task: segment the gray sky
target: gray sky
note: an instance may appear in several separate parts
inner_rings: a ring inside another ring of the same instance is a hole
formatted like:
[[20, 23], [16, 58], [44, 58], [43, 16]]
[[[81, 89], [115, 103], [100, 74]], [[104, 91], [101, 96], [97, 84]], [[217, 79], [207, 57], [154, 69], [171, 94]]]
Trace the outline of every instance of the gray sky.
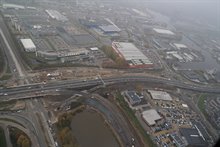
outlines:
[[178, 12], [179, 15], [186, 17], [198, 19], [211, 24], [219, 27], [220, 29], [220, 0], [123, 0], [125, 1], [129, 1], [137, 3], [145, 3], [146, 5], [147, 6], [165, 14], [171, 16], [176, 14], [174, 13]]

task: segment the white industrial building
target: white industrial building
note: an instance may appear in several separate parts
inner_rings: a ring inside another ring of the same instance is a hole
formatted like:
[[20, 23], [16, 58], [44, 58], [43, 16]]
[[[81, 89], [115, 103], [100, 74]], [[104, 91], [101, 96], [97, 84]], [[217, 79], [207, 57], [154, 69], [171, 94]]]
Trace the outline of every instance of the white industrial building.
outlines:
[[113, 42], [112, 45], [113, 48], [121, 58], [123, 58], [127, 61], [131, 68], [132, 67], [152, 67], [153, 65], [153, 64], [149, 59], [149, 58], [144, 55], [134, 44], [125, 42]]
[[153, 29], [154, 31], [159, 34], [168, 35], [174, 35], [176, 34], [171, 31], [166, 29], [154, 28]]
[[152, 99], [157, 100], [163, 100], [168, 101], [172, 101], [172, 97], [170, 96], [171, 95], [166, 92], [162, 91], [148, 90], [148, 91], [150, 94], [152, 98]]
[[188, 62], [190, 62], [194, 60], [194, 57], [191, 55], [187, 53], [183, 53], [185, 61]]
[[156, 124], [156, 121], [158, 121], [162, 119], [161, 117], [155, 109], [151, 109], [149, 110], [143, 111], [142, 113], [142, 117], [146, 123], [150, 126], [152, 126]]
[[100, 50], [96, 47], [93, 47], [89, 49], [92, 51], [98, 51]]
[[52, 19], [55, 19], [59, 21], [63, 21], [64, 22], [68, 20], [66, 17], [66, 16], [63, 15], [59, 12], [55, 10], [45, 10]]
[[35, 52], [36, 51], [36, 47], [32, 40], [30, 39], [20, 39], [21, 42], [26, 52]]
[[13, 4], [8, 3], [4, 3], [3, 5], [2, 3], [2, 7], [5, 9], [14, 9], [18, 10], [19, 9], [25, 9], [25, 7], [21, 5]]
[[154, 31], [155, 36], [165, 39], [171, 40], [175, 40], [178, 39], [178, 35], [171, 31], [172, 30], [157, 28], [153, 28], [153, 33]]
[[103, 26], [99, 26], [99, 28], [105, 33], [109, 33], [118, 32], [122, 31], [116, 26], [112, 25], [105, 25]]
[[143, 12], [142, 12], [139, 10], [133, 8], [132, 11], [141, 16], [146, 17], [147, 17], [147, 14]]
[[174, 58], [178, 59], [179, 62], [190, 62], [194, 60], [194, 56], [192, 54], [186, 53], [184, 51], [184, 53], [176, 51], [171, 51], [166, 53], [168, 54], [166, 55], [172, 55]]
[[176, 58], [177, 59], [181, 62], [184, 62], [184, 58], [180, 55], [179, 54], [177, 51], [171, 51], [166, 53], [169, 54]]
[[172, 44], [176, 47], [174, 48], [177, 48], [179, 50], [183, 49], [187, 49], [188, 47], [186, 45], [177, 43]]
[[59, 59], [62, 63], [67, 62], [78, 61], [84, 59], [89, 58], [89, 51], [83, 48], [81, 49], [75, 49], [75, 51], [63, 51], [51, 52], [37, 51], [37, 56], [40, 57], [44, 58], [44, 59], [52, 61], [53, 60], [57, 60]]

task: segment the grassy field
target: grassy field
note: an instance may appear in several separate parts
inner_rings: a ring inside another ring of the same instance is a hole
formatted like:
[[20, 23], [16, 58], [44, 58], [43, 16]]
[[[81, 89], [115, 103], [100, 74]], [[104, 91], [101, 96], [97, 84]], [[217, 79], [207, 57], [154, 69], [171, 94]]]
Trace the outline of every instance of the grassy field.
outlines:
[[139, 121], [136, 117], [134, 112], [133, 111], [128, 105], [126, 101], [124, 100], [123, 96], [119, 93], [118, 93], [116, 98], [118, 102], [120, 105], [120, 106], [126, 114], [129, 119], [135, 127], [141, 134], [143, 139], [144, 139], [145, 143], [146, 144], [150, 147], [152, 147], [156, 146], [153, 142], [151, 138], [150, 139], [150, 135], [148, 135], [142, 126]]
[[4, 136], [4, 131], [0, 126], [0, 146], [3, 147], [7, 147], [6, 143], [5, 134]]

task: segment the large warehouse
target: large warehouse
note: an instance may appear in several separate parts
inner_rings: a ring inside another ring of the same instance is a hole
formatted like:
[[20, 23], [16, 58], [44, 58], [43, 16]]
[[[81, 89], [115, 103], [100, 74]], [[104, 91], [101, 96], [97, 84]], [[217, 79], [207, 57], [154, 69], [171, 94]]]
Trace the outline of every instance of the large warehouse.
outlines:
[[176, 39], [177, 38], [175, 33], [170, 30], [166, 29], [157, 28], [153, 28], [153, 30], [156, 36], [161, 37], [165, 39]]
[[166, 29], [154, 28], [153, 29], [154, 31], [159, 34], [170, 35], [176, 35], [171, 31]]
[[152, 98], [152, 99], [157, 100], [172, 101], [172, 96], [171, 98], [170, 94], [166, 93], [168, 92], [160, 91], [148, 90], [148, 91], [150, 94]]
[[63, 21], [64, 22], [69, 20], [67, 19], [66, 16], [63, 15], [59, 12], [55, 10], [45, 10], [49, 16], [53, 19], [55, 19], [59, 21]]
[[99, 26], [99, 27], [103, 32], [105, 34], [110, 34], [119, 33], [121, 31], [117, 26], [113, 25], [107, 25], [103, 26]]
[[123, 42], [113, 42], [112, 45], [112, 47], [118, 55], [122, 58], [126, 60], [131, 68], [142, 68], [146, 67], [148, 68], [153, 67], [153, 63], [149, 60], [149, 58], [144, 55], [136, 46], [131, 43]]
[[150, 126], [152, 126], [156, 124], [156, 121], [158, 121], [162, 119], [161, 117], [156, 110], [152, 109], [148, 110], [142, 112], [142, 116], [145, 122]]
[[32, 40], [30, 39], [20, 39], [21, 42], [26, 52], [35, 52], [36, 51], [36, 47]]

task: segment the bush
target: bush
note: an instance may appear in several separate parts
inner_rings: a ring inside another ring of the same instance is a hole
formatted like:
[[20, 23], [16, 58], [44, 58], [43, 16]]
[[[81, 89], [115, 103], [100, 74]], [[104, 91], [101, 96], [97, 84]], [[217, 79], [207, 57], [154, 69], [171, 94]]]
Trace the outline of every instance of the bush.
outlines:
[[106, 65], [104, 66], [108, 67], [123, 68], [125, 68], [129, 65], [127, 63], [123, 58], [119, 57], [117, 53], [113, 50], [111, 46], [104, 46], [101, 48], [106, 55], [108, 57], [112, 59], [115, 63], [116, 64]]
[[13, 147], [31, 147], [31, 142], [28, 136], [22, 131], [16, 128], [12, 127], [9, 128], [9, 129], [11, 141], [13, 145]]

